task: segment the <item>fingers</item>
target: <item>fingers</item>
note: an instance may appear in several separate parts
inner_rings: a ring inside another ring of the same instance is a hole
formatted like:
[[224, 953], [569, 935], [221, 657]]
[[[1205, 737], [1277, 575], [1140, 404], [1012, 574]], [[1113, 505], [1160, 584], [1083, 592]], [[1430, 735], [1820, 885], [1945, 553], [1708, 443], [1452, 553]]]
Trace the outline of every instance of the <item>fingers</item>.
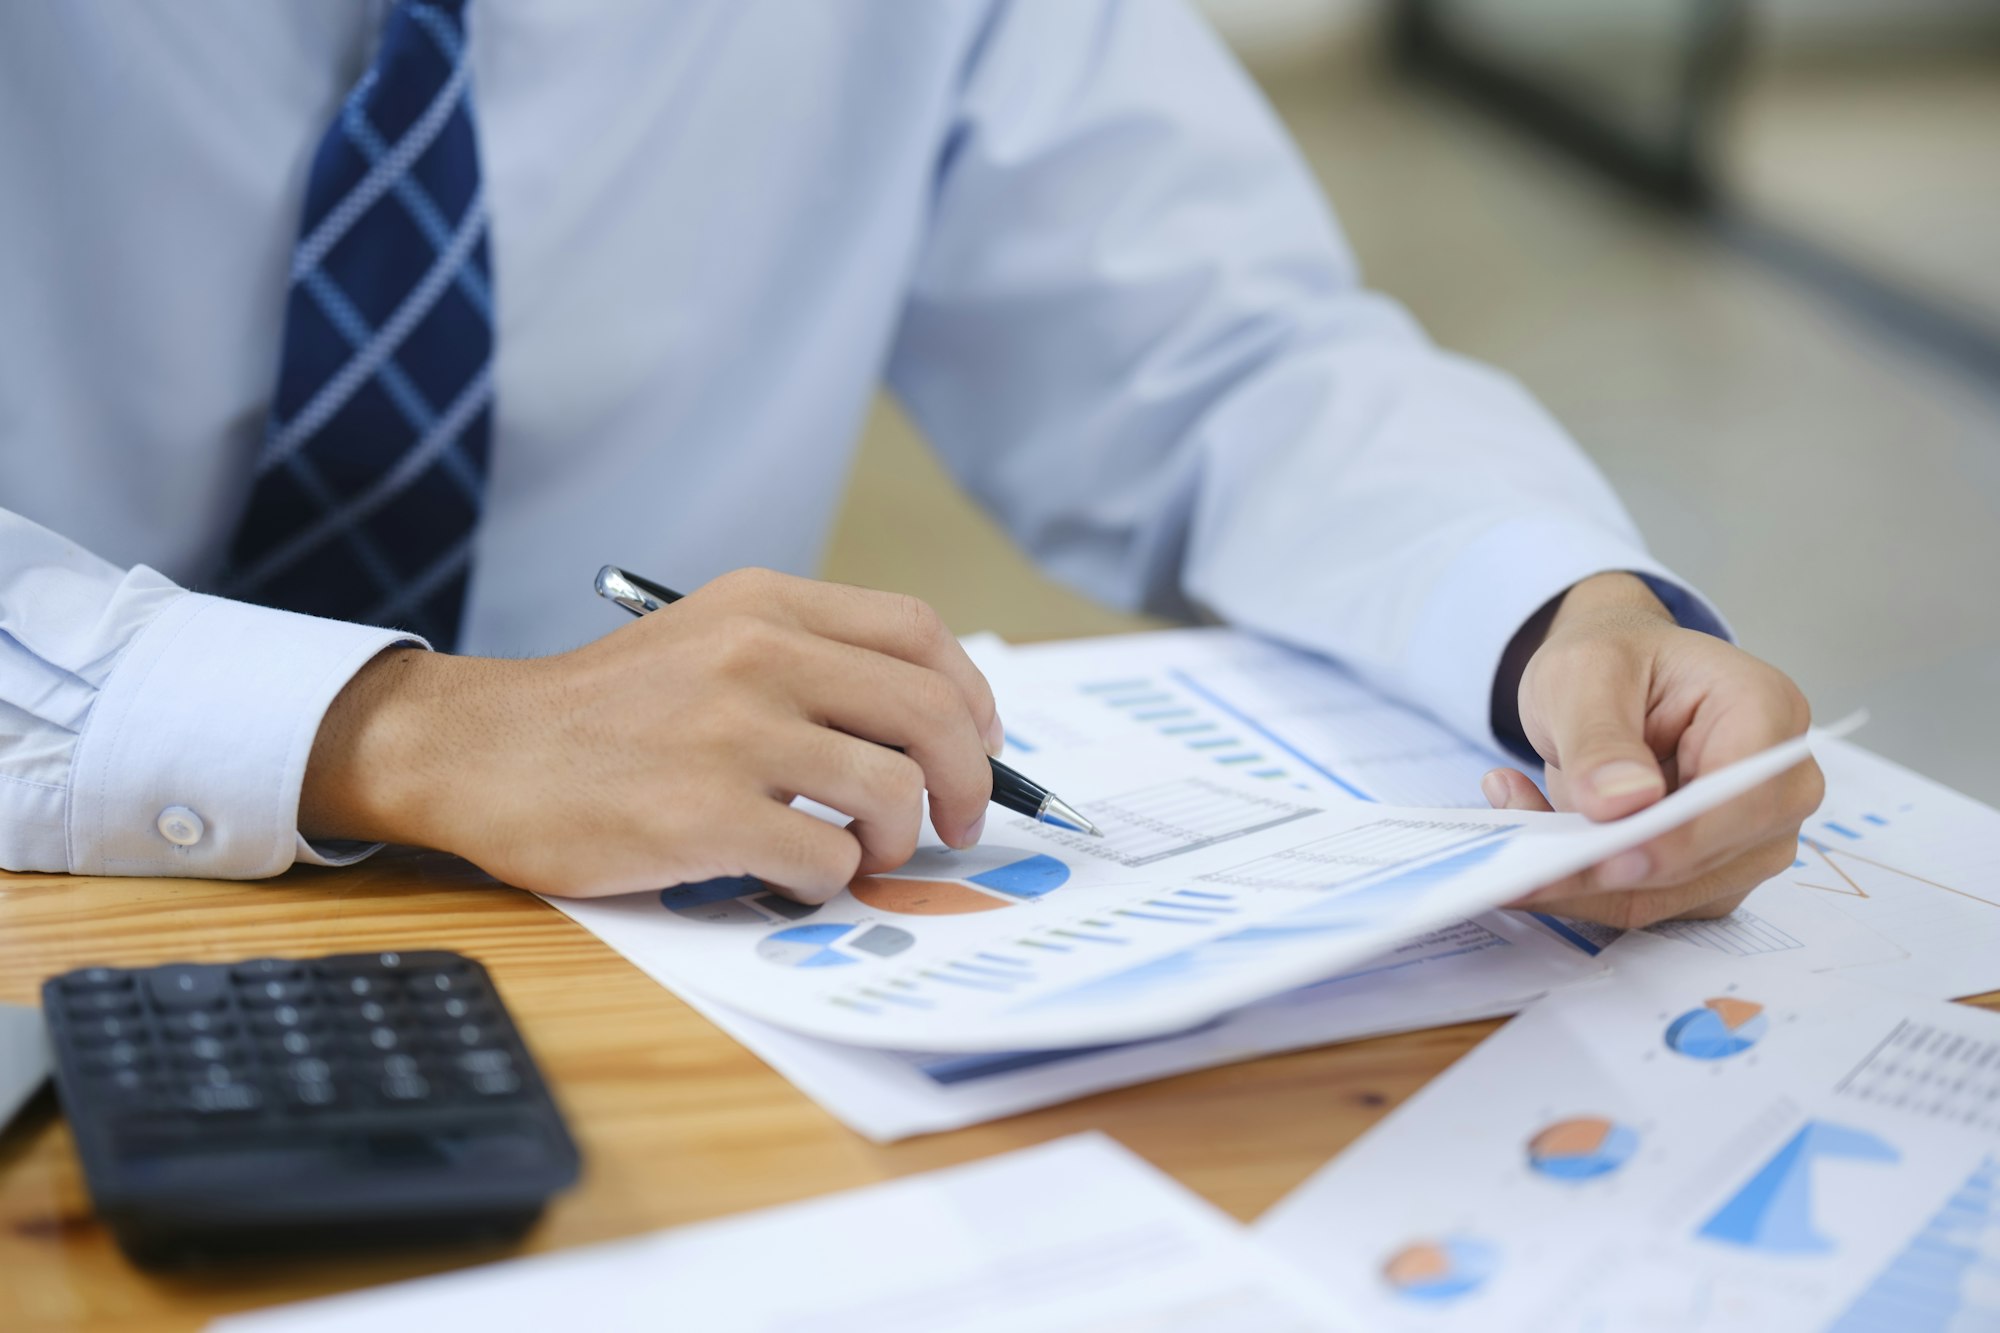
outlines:
[[1482, 791], [1492, 808], [1541, 812], [1552, 811], [1552, 805], [1525, 774], [1515, 769], [1499, 768], [1488, 772], [1482, 780]]
[[915, 851], [922, 821], [924, 774], [918, 763], [904, 754], [844, 733], [800, 722], [794, 725], [796, 733], [781, 738], [791, 789], [854, 818], [845, 830], [861, 845], [857, 875], [873, 874], [903, 865]]
[[990, 685], [940, 618], [926, 603], [914, 597], [789, 576], [763, 570], [738, 570], [709, 585], [738, 591], [767, 611], [778, 613], [808, 633], [894, 658], [937, 672], [956, 687], [987, 754], [999, 755], [1004, 739]]
[[1650, 680], [1646, 658], [1602, 644], [1589, 644], [1577, 650], [1590, 658], [1562, 674], [1562, 695], [1545, 714], [1552, 767], [1562, 772], [1565, 793], [1574, 808], [1597, 822], [1620, 818], [1654, 803], [1667, 792], [1667, 784], [1656, 756], [1646, 740], [1645, 724]]
[[1788, 868], [1796, 854], [1795, 838], [1787, 837], [1770, 840], [1702, 875], [1661, 889], [1606, 891], [1596, 886], [1589, 871], [1544, 888], [1510, 906], [1590, 921], [1621, 929], [1634, 929], [1671, 919], [1712, 919], [1732, 913], [1757, 886]]
[[[992, 790], [992, 774], [986, 750], [956, 686], [940, 674], [899, 659], [820, 639], [800, 647], [811, 658], [807, 701], [813, 720], [868, 741], [900, 748], [921, 772], [935, 828], [949, 846], [964, 848], [979, 840]], [[862, 817], [862, 811], [828, 801], [847, 813]]]
[[1815, 761], [1809, 760], [1639, 847], [1619, 854], [1593, 871], [1595, 886], [1601, 889], [1636, 889], [1659, 888], [1694, 880], [1735, 862], [1782, 832], [1781, 844], [1790, 849], [1800, 824], [1820, 804], [1825, 782]]
[[799, 901], [815, 904], [826, 902], [853, 880], [861, 863], [862, 843], [847, 830], [768, 798], [749, 801], [733, 818], [743, 873], [751, 875]]

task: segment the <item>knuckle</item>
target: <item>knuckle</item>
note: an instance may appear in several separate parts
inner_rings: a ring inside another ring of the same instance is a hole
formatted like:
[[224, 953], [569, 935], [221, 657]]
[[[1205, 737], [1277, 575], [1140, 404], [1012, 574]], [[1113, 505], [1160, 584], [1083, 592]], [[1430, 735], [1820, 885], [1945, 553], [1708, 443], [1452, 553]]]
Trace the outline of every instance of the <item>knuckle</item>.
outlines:
[[916, 649], [923, 650], [937, 646], [948, 636], [942, 619], [928, 603], [915, 596], [898, 594], [894, 598], [895, 613], [909, 643]]
[[784, 652], [783, 635], [777, 626], [755, 614], [734, 614], [721, 620], [710, 637], [719, 667], [731, 676], [740, 677], [772, 662]]
[[869, 783], [888, 807], [901, 812], [916, 807], [921, 800], [924, 789], [924, 774], [917, 762], [904, 755], [885, 749], [877, 749], [871, 759], [875, 769]]

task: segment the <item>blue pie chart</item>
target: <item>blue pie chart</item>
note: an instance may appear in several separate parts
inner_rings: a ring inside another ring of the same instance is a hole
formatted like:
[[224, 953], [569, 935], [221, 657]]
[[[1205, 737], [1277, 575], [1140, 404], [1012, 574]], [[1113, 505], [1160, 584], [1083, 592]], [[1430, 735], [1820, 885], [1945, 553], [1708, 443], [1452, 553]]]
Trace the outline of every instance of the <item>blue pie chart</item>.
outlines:
[[1761, 1004], [1734, 997], [1711, 997], [1699, 1008], [1688, 1011], [1672, 1021], [1664, 1033], [1665, 1044], [1672, 1050], [1691, 1059], [1713, 1061], [1725, 1059], [1750, 1049], [1768, 1033], [1769, 1024]]
[[1526, 1147], [1530, 1169], [1548, 1178], [1567, 1181], [1586, 1180], [1613, 1173], [1633, 1156], [1640, 1142], [1637, 1133], [1630, 1128], [1602, 1116], [1581, 1116], [1552, 1123], [1533, 1136]]
[[1432, 1240], [1419, 1240], [1403, 1247], [1385, 1261], [1380, 1272], [1385, 1282], [1401, 1299], [1420, 1304], [1443, 1304], [1473, 1292], [1488, 1281], [1499, 1265], [1499, 1252], [1493, 1244], [1471, 1236], [1459, 1235]]

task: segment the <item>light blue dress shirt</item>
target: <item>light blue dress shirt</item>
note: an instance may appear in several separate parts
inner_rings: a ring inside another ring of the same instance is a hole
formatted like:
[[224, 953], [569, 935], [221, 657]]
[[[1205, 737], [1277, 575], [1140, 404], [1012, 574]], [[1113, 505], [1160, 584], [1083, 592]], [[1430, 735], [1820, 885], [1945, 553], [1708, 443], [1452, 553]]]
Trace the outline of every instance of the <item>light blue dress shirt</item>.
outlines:
[[[1715, 617], [1653, 562], [1605, 483], [1547, 415], [1508, 379], [1436, 349], [1396, 304], [1364, 289], [1311, 178], [1247, 77], [1179, 0], [473, 0], [470, 59], [494, 241], [498, 363], [492, 473], [461, 645], [474, 654], [537, 654], [570, 647], [618, 624], [587, 588], [607, 559], [687, 585], [749, 563], [808, 573], [819, 559], [869, 397], [885, 378], [958, 477], [1052, 573], [1112, 604], [1208, 613], [1328, 653], [1481, 738], [1500, 651], [1534, 609], [1581, 577], [1616, 568], [1647, 574], [1686, 622], [1717, 629]], [[0, 563], [0, 866], [26, 870], [259, 877], [314, 858], [294, 827], [305, 761], [322, 712], [354, 670], [400, 634], [238, 605], [189, 591], [213, 575], [246, 494], [276, 364], [288, 261], [309, 154], [369, 54], [384, 9], [354, 0], [205, 0], [200, 6], [67, 0], [0, 7]]]

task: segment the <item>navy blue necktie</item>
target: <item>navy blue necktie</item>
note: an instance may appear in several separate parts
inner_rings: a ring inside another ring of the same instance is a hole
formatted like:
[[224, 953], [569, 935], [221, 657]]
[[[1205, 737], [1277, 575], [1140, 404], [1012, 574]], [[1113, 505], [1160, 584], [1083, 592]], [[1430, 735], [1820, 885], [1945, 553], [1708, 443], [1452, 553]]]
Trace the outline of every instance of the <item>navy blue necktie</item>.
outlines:
[[447, 651], [457, 641], [469, 572], [472, 536], [482, 505], [492, 407], [492, 296], [485, 210], [468, 79], [463, 0], [398, 0], [386, 18], [378, 53], [319, 144], [308, 178], [300, 237], [292, 260], [279, 375], [247, 510], [232, 541], [222, 587], [232, 597], [321, 616], [412, 629]]

